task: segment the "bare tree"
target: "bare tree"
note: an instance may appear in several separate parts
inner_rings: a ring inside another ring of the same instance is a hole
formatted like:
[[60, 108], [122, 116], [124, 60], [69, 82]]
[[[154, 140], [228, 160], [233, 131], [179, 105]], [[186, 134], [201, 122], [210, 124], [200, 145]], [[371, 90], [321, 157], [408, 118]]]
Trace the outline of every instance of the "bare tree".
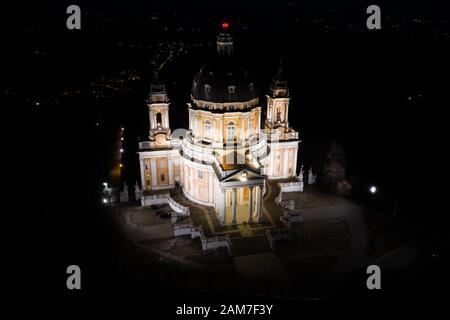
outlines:
[[323, 145], [323, 152], [321, 174], [320, 182], [322, 187], [329, 191], [334, 192], [338, 192], [338, 184], [340, 181], [339, 188], [339, 193], [343, 195], [348, 191], [342, 189], [351, 189], [351, 185], [350, 185], [347, 180], [346, 184], [341, 182], [346, 181], [346, 158], [345, 154], [344, 149], [340, 143], [336, 139], [332, 139]]

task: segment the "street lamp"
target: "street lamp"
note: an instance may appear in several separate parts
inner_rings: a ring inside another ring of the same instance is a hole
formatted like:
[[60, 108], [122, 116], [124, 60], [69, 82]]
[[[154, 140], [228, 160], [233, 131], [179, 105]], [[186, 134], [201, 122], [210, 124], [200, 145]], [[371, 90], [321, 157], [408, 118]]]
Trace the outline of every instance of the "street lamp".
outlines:
[[371, 186], [369, 189], [370, 193], [374, 194], [378, 191], [377, 190], [376, 186]]
[[120, 153], [123, 153], [124, 151], [124, 149], [122, 147], [120, 150]]

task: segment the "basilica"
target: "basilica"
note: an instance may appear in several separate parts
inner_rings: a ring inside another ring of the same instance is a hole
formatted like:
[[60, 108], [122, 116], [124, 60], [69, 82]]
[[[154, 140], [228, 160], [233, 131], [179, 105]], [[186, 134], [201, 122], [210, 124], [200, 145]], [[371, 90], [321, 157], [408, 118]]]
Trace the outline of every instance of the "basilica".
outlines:
[[284, 179], [296, 176], [299, 138], [298, 132], [289, 126], [289, 106], [290, 98], [288, 86], [280, 65], [266, 96], [266, 119], [262, 119], [262, 106], [256, 82], [248, 70], [240, 62], [233, 53], [233, 38], [228, 29], [228, 24], [224, 23], [217, 37], [217, 53], [213, 62], [205, 65], [197, 72], [192, 84], [191, 99], [187, 106], [189, 113], [188, 129], [171, 130], [169, 119], [170, 102], [163, 83], [156, 76], [152, 83], [148, 103], [149, 119], [150, 123], [149, 140], [139, 143], [140, 172], [142, 187], [145, 192], [181, 187], [184, 196], [194, 203], [213, 207], [222, 226], [246, 223], [260, 223], [264, 222], [263, 205], [266, 179]]

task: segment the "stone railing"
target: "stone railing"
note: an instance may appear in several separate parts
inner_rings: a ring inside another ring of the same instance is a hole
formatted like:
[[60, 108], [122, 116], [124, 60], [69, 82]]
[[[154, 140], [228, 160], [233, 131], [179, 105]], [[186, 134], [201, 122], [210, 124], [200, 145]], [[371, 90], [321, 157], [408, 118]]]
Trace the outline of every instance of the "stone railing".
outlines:
[[280, 218], [280, 222], [285, 225], [288, 229], [290, 229], [293, 223], [302, 223], [304, 220], [304, 214], [301, 212], [285, 212], [283, 216], [281, 217]]
[[164, 204], [168, 204], [174, 212], [172, 212], [172, 223], [176, 222], [178, 217], [190, 216], [190, 212], [189, 208], [178, 203], [172, 198], [168, 192], [163, 194], [145, 195], [141, 197], [141, 206], [145, 207], [146, 206], [159, 205]]
[[[193, 238], [200, 238], [202, 245], [202, 249], [205, 250], [217, 248], [222, 247], [228, 247], [227, 237], [225, 236], [206, 237], [201, 226], [197, 227], [190, 224], [174, 224], [173, 226], [174, 236], [180, 236], [189, 235]], [[172, 223], [175, 223], [177, 221], [177, 217], [182, 216], [190, 216], [190, 212], [188, 207], [183, 206], [175, 201], [173, 198], [171, 198], [169, 193], [162, 193], [164, 194], [144, 195], [141, 199], [141, 205], [146, 206], [168, 204], [174, 212], [172, 214]]]
[[279, 183], [278, 184], [280, 188], [280, 191], [278, 195], [275, 199], [275, 201], [277, 205], [281, 205], [283, 201], [283, 193], [286, 192], [303, 192], [304, 183], [301, 181], [295, 181], [297, 182]]
[[279, 133], [275, 132], [276, 133], [270, 133], [266, 131], [265, 132], [261, 132], [263, 138], [267, 141], [272, 141], [272, 140], [276, 141], [280, 140], [280, 137]]
[[139, 142], [139, 150], [143, 150], [151, 148], [150, 147], [150, 143], [149, 141], [145, 141], [143, 142]]
[[299, 133], [297, 132], [289, 132], [280, 134], [279, 132], [269, 132], [267, 131], [263, 133], [263, 136], [267, 141], [272, 142], [276, 142], [282, 140], [288, 139], [289, 140], [294, 139], [298, 139], [299, 135]]
[[196, 238], [200, 238], [202, 245], [202, 249], [205, 250], [213, 249], [221, 247], [228, 247], [228, 238], [225, 236], [206, 237], [201, 226], [197, 227], [190, 224], [184, 224], [180, 225], [173, 225], [174, 231], [174, 236], [179, 236], [190, 235], [192, 239]]
[[297, 132], [290, 132], [286, 133], [286, 138], [289, 139], [298, 139], [299, 135], [299, 133]]
[[303, 188], [304, 186], [303, 182], [299, 181], [295, 182], [281, 183], [278, 183], [278, 184], [280, 188], [281, 192], [303, 192]]
[[279, 241], [287, 240], [291, 239], [291, 234], [289, 230], [287, 229], [274, 229], [270, 230], [266, 230], [266, 237], [269, 243], [271, 250], [274, 251], [276, 250], [276, 243]]

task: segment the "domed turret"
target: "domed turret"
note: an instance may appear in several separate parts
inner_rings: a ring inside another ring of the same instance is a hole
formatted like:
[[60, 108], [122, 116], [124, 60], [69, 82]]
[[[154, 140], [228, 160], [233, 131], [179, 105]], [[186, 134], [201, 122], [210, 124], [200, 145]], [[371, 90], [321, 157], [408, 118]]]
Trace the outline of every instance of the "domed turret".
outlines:
[[230, 57], [218, 59], [209, 64], [204, 65], [197, 74], [194, 80], [192, 88], [192, 99], [208, 102], [219, 103], [246, 102], [258, 98], [258, 93], [255, 80], [249, 73], [247, 69], [234, 59]]

